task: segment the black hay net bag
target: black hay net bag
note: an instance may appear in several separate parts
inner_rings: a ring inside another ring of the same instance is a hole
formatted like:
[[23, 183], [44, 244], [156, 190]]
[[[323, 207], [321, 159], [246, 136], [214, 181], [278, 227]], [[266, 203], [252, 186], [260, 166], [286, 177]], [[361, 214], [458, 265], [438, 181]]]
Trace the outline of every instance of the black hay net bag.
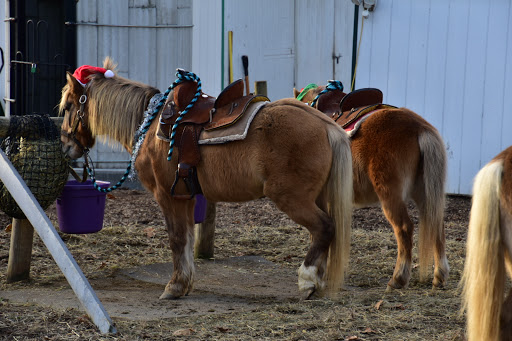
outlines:
[[[43, 209], [48, 208], [62, 191], [68, 177], [68, 161], [62, 151], [60, 139], [60, 131], [48, 115], [32, 114], [34, 115], [11, 116], [7, 137], [1, 142], [0, 146], [19, 173]], [[0, 207], [8, 216], [24, 220], [25, 216], [1, 180], [0, 183]]]

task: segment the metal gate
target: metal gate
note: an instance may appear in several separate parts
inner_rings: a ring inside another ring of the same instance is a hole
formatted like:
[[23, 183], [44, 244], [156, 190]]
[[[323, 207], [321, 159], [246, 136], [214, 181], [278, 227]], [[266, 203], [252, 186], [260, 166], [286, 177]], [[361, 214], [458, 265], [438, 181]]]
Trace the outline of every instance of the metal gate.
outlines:
[[74, 22], [76, 15], [76, 0], [21, 0], [17, 1], [10, 1], [9, 11], [10, 33], [10, 99], [10, 115], [20, 115], [34, 113], [45, 113], [56, 117], [61, 90], [65, 83], [66, 71], [72, 71], [76, 65], [76, 28], [72, 25], [66, 25], [67, 22]]

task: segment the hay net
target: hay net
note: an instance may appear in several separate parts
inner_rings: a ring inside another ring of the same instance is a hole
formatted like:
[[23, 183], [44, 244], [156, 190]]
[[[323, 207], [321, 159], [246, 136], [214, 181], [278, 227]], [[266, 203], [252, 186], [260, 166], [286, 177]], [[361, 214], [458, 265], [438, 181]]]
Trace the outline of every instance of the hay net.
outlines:
[[[62, 151], [60, 139], [60, 131], [52, 121], [48, 115], [37, 114], [18, 116], [11, 116], [7, 137], [1, 142], [0, 146], [19, 173], [43, 209], [48, 208], [62, 191], [68, 177], [68, 166], [69, 162]], [[5, 186], [0, 181], [0, 208], [8, 215], [14, 218], [23, 219], [25, 216]]]

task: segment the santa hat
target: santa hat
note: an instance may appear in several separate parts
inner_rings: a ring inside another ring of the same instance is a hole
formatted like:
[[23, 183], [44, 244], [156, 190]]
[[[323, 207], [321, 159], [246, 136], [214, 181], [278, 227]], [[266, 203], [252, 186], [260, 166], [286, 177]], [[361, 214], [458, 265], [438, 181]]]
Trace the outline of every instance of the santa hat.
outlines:
[[97, 67], [86, 65], [84, 65], [76, 69], [73, 75], [74, 77], [81, 85], [85, 87], [85, 86], [89, 81], [90, 76], [93, 74], [98, 73], [102, 73], [106, 78], [110, 78], [114, 77], [114, 75], [113, 71], [105, 69], [106, 68]]

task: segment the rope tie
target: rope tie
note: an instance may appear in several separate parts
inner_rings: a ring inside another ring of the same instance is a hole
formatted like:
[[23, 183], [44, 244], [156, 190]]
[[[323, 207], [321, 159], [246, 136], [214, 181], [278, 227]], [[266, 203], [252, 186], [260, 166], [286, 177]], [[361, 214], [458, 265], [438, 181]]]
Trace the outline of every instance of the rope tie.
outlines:
[[327, 85], [325, 89], [320, 92], [314, 99], [311, 103], [310, 106], [313, 107], [315, 106], [317, 101], [320, 96], [330, 91], [337, 90], [343, 91], [343, 87], [344, 89], [342, 82], [338, 80], [329, 80]]
[[179, 112], [179, 115], [172, 127], [171, 131], [169, 149], [167, 160], [169, 161], [171, 160], [175, 142], [175, 137], [177, 128], [184, 115], [187, 114], [197, 101], [202, 91], [202, 86], [200, 78], [196, 74], [179, 69], [176, 74], [177, 78], [175, 82], [171, 85], [171, 89], [175, 87], [179, 84], [185, 81], [193, 81], [197, 82], [197, 89], [195, 94], [193, 98], [183, 111]]
[[309, 91], [310, 90], [314, 89], [318, 87], [316, 84], [312, 83], [309, 84], [301, 90], [299, 94], [296, 98], [298, 99], [296, 100], [302, 101], [302, 100]]

